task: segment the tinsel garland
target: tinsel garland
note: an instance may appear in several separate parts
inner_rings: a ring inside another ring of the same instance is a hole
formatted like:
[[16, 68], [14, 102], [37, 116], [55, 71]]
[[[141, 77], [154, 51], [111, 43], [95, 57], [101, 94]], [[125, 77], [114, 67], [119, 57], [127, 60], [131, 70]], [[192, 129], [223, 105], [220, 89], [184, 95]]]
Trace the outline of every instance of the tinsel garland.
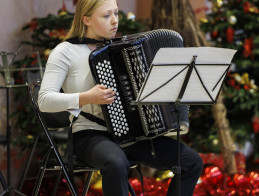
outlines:
[[[210, 196], [214, 195], [221, 196], [259, 196], [259, 171], [251, 171], [245, 174], [236, 173], [236, 174], [230, 176], [225, 173], [224, 174], [218, 166], [214, 166], [205, 166], [202, 173], [195, 188], [193, 196]], [[152, 177], [153, 178], [144, 177], [144, 193], [143, 193], [141, 181], [137, 178], [130, 178], [129, 180], [137, 196], [166, 196], [167, 191], [171, 180], [168, 176], [169, 176], [170, 171], [166, 171], [156, 178]], [[99, 172], [95, 177], [93, 175], [93, 182], [90, 187], [87, 196], [103, 196], [102, 189], [102, 182], [101, 177]], [[46, 178], [41, 186], [39, 195], [43, 196], [47, 195], [51, 195], [56, 178]], [[61, 183], [59, 185], [56, 196], [67, 196], [71, 195], [66, 183], [66, 179], [62, 179]], [[26, 181], [22, 191], [29, 195], [34, 187], [35, 181]], [[83, 181], [79, 183], [77, 179], [76, 182], [80, 196], [83, 191]]]
[[[245, 175], [236, 173], [236, 174], [230, 176], [222, 172], [218, 166], [209, 166], [205, 167], [201, 176], [196, 186], [193, 196], [210, 196], [214, 195], [221, 196], [255, 196], [259, 195], [259, 173], [255, 171], [250, 172]], [[166, 196], [167, 191], [171, 180], [170, 178], [165, 179], [159, 178], [148, 178], [144, 177], [144, 195], [142, 191], [142, 186], [140, 180], [136, 178], [132, 178], [129, 180], [137, 196]], [[97, 187], [93, 189], [94, 185], [92, 185], [89, 192], [88, 196], [102, 196], [102, 191], [101, 187], [97, 188]]]

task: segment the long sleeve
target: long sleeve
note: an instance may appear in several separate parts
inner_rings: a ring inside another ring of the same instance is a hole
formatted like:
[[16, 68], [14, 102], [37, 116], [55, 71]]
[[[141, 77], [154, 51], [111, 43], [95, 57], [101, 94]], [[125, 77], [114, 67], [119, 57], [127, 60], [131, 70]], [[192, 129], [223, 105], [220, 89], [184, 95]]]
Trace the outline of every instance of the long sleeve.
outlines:
[[[87, 104], [79, 108], [79, 96], [80, 92], [84, 92], [89, 90], [95, 85], [94, 83], [89, 64], [89, 57], [91, 50], [84, 44], [73, 44], [66, 42], [62, 42], [52, 51], [49, 57], [46, 67], [39, 94], [38, 103], [41, 111], [46, 112], [51, 112], [68, 111], [75, 116], [78, 116], [81, 110], [85, 112], [91, 113], [97, 117], [104, 119], [100, 105], [91, 104]], [[88, 129], [103, 130], [107, 130], [106, 127], [101, 126], [96, 123], [89, 120], [81, 116], [77, 120], [73, 125], [73, 132]], [[61, 87], [64, 93], [60, 93]]]
[[68, 56], [65, 56], [65, 54], [62, 50], [63, 48], [59, 47], [54, 49], [50, 55], [47, 63], [46, 68], [42, 82], [38, 100], [39, 106], [41, 111], [46, 112], [56, 112], [68, 110], [79, 109], [79, 93], [60, 93], [60, 90], [68, 74], [70, 67], [71, 61]]

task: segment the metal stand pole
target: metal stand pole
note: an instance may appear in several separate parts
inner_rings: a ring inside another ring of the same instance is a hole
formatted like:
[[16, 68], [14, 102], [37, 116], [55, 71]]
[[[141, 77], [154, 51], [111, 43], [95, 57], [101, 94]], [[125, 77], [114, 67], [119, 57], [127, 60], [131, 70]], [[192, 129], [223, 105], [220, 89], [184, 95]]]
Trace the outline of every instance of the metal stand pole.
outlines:
[[172, 168], [172, 172], [175, 174], [176, 180], [177, 189], [176, 193], [177, 196], [181, 196], [181, 174], [180, 157], [180, 128], [179, 115], [179, 111], [175, 106], [174, 109], [174, 113], [177, 113], [177, 166], [175, 166]]
[[10, 151], [10, 147], [11, 143], [10, 144], [11, 138], [11, 129], [9, 117], [9, 87], [6, 87], [6, 104], [7, 110], [6, 114], [7, 124], [6, 128], [7, 134], [6, 132], [7, 154], [7, 183], [6, 183], [4, 178], [2, 175], [2, 173], [0, 173], [0, 180], [2, 185], [4, 189], [4, 192], [0, 194], [0, 196], [7, 195], [9, 195], [9, 193], [14, 192], [19, 195], [23, 196], [27, 196], [26, 195], [13, 188], [10, 186], [11, 182], [10, 177], [10, 169], [11, 165], [10, 156], [11, 155]]

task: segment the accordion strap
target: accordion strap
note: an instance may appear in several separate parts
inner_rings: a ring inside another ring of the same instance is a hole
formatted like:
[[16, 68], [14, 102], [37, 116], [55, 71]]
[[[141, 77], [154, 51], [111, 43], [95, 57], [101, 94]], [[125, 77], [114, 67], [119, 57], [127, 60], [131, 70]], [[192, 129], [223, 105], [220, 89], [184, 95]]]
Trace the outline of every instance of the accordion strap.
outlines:
[[72, 44], [91, 44], [104, 43], [105, 41], [106, 40], [102, 41], [101, 41], [89, 38], [83, 37], [85, 38], [72, 38], [65, 40], [68, 42]]
[[[92, 121], [102, 126], [106, 127], [106, 122], [103, 120], [89, 113], [81, 111], [79, 115], [80, 115], [91, 121]], [[72, 122], [73, 123], [79, 118], [74, 116]]]
[[88, 113], [81, 111], [80, 115], [81, 115], [87, 119], [88, 119], [102, 126], [105, 126], [106, 128], [106, 124], [105, 121], [89, 113]]

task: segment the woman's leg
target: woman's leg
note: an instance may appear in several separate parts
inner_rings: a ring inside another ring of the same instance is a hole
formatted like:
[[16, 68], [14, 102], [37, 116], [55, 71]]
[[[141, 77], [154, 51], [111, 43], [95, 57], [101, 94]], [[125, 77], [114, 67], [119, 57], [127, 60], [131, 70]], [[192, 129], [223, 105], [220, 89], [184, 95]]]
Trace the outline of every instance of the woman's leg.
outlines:
[[[171, 170], [173, 166], [177, 166], [177, 141], [168, 137], [161, 136], [153, 139], [153, 144], [155, 152], [155, 157], [152, 156], [151, 151], [151, 145], [150, 141], [142, 141], [135, 144], [124, 149], [127, 156], [130, 160], [136, 161], [156, 169], [165, 170]], [[194, 189], [202, 170], [203, 164], [202, 160], [198, 153], [193, 150], [187, 146], [181, 143], [180, 150], [181, 179], [181, 196], [192, 196]], [[176, 195], [176, 180], [177, 179], [173, 178], [170, 184], [167, 195], [170, 196]]]
[[102, 186], [103, 192], [105, 196], [128, 196], [128, 176], [130, 164], [127, 158], [124, 153], [119, 146], [110, 140], [109, 136], [104, 135], [100, 134], [96, 134], [86, 135], [81, 133], [77, 133], [73, 135], [74, 139], [74, 152], [78, 157], [82, 161], [91, 166], [99, 168], [102, 175]]

